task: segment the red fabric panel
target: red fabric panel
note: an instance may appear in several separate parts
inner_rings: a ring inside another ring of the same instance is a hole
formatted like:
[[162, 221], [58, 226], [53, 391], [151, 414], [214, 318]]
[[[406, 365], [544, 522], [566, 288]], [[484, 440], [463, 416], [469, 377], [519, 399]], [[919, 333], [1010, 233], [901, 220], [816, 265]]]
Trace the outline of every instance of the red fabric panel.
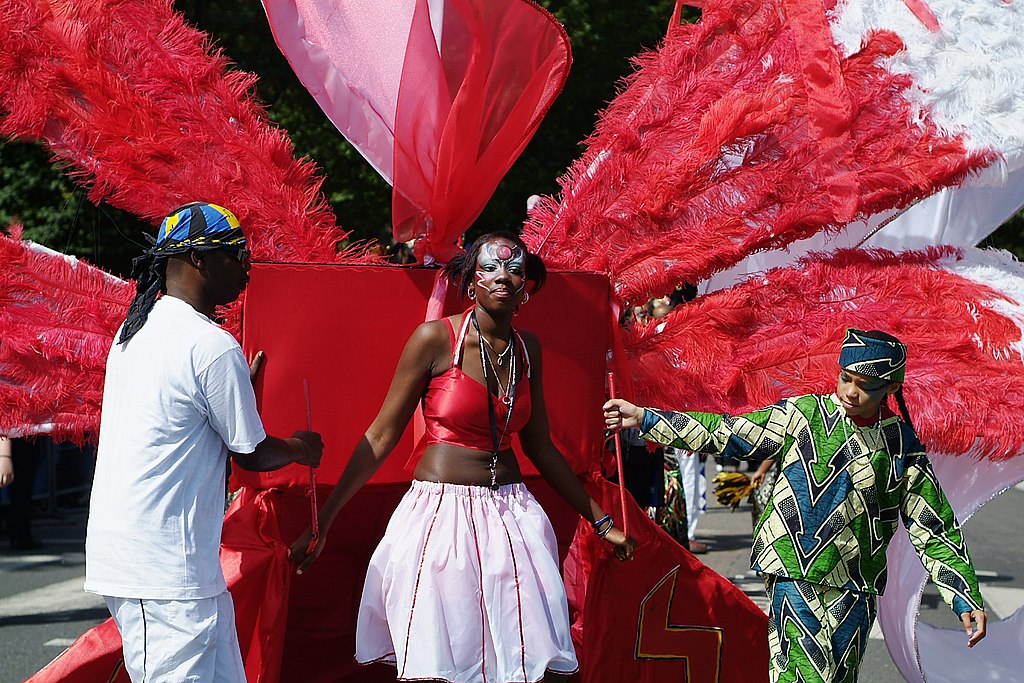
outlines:
[[[373, 420], [387, 391], [397, 360], [411, 332], [424, 320], [436, 269], [378, 266], [332, 266], [289, 264], [257, 264], [253, 267], [243, 317], [243, 347], [250, 358], [259, 348], [266, 352], [266, 361], [256, 388], [267, 433], [282, 437], [306, 426], [303, 380], [309, 380], [313, 429], [322, 432], [327, 450], [317, 474], [319, 484], [334, 485], [355, 445]], [[592, 470], [601, 449], [605, 357], [608, 346], [608, 280], [596, 274], [551, 272], [544, 289], [525, 305], [515, 324], [539, 336], [544, 352], [544, 386], [553, 439], [578, 474]], [[257, 473], [234, 470], [232, 486], [249, 485], [261, 488], [308, 484], [308, 469], [292, 465], [276, 472]], [[413, 446], [411, 425], [391, 456], [370, 482], [376, 484], [410, 481], [410, 468], [405, 467]], [[446, 316], [469, 307], [449, 289], [443, 309]], [[522, 457], [524, 475], [536, 474], [536, 470]]]
[[[403, 484], [368, 487], [357, 494], [341, 512], [333, 525], [322, 555], [308, 571], [292, 578], [287, 617], [287, 632], [280, 646], [282, 659], [281, 680], [311, 683], [380, 681], [387, 680], [387, 666], [361, 667], [354, 660], [356, 615], [369, 558], [383, 534], [388, 520], [407, 486]], [[309, 506], [302, 495], [285, 496], [279, 509], [281, 527], [285, 539], [295, 539], [309, 524]], [[331, 487], [321, 487], [318, 492], [321, 501], [330, 495]]]
[[[665, 681], [688, 681], [692, 683], [758, 683], [768, 680], [767, 617], [737, 588], [696, 559], [661, 530], [630, 498], [627, 502], [630, 533], [638, 542], [635, 561], [623, 563], [612, 558], [610, 546], [598, 540], [587, 523], [580, 522], [564, 571], [582, 679], [588, 683], [661, 683]], [[607, 510], [620, 510], [619, 487], [599, 478], [588, 483], [588, 491]]]
[[285, 632], [289, 590], [292, 568], [287, 558], [287, 536], [282, 537], [278, 522], [284, 491], [244, 489], [233, 503], [225, 518], [221, 549], [221, 564], [235, 604], [236, 626], [248, 681], [278, 681], [281, 667], [281, 645]]
[[112, 618], [82, 635], [67, 649], [40, 671], [28, 679], [25, 683], [130, 683], [130, 679], [121, 665], [121, 638]]
[[441, 7], [442, 17], [432, 26], [428, 1], [418, 0], [413, 15], [399, 89], [394, 134], [393, 222], [395, 238], [403, 242], [425, 233], [428, 244], [417, 245], [444, 263], [457, 253], [456, 242], [477, 217], [502, 177], [530, 140], [546, 112], [564, 84], [571, 63], [569, 40], [563, 28], [548, 12], [529, 0], [447, 0]]

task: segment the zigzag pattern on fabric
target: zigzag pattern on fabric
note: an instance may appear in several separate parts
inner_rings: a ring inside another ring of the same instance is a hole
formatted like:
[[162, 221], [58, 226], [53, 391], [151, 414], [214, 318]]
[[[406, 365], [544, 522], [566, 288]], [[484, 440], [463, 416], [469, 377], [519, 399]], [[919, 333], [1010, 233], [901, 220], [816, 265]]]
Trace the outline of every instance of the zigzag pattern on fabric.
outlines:
[[939, 487], [919, 439], [895, 414], [890, 414], [871, 427], [856, 427], [832, 395], [808, 395], [782, 401], [768, 408], [736, 416], [691, 412], [647, 411], [644, 437], [670, 446], [745, 459], [781, 458], [781, 473], [757, 527], [751, 557], [751, 567], [765, 573], [863, 593], [882, 594], [886, 584], [886, 550], [902, 518], [921, 557], [945, 601], [958, 611], [982, 602], [967, 550], [953, 512]]
[[769, 639], [772, 654], [769, 667], [771, 683], [803, 682], [808, 683], [851, 683], [857, 679], [857, 669], [866, 647], [870, 629], [876, 615], [876, 600], [873, 596], [840, 589], [816, 587], [806, 582], [778, 580], [774, 577], [766, 577], [766, 590], [769, 596]]

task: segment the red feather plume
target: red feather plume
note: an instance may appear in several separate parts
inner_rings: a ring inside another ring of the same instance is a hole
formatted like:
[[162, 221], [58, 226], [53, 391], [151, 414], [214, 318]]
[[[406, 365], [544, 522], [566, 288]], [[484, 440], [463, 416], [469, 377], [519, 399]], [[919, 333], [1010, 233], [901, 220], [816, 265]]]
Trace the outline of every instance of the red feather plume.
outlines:
[[6, 0], [0, 9], [0, 134], [45, 141], [59, 162], [69, 165], [79, 181], [89, 186], [91, 201], [104, 200], [156, 223], [178, 205], [199, 199], [230, 207], [245, 227], [256, 258], [264, 260], [336, 261], [366, 258], [357, 251], [337, 256], [337, 245], [346, 235], [337, 228], [311, 161], [297, 160], [287, 134], [271, 125], [251, 93], [257, 77], [234, 69], [203, 33], [187, 25], [166, 0], [126, 0], [89, 2]]
[[0, 434], [48, 432], [57, 437], [83, 442], [96, 436], [106, 360], [112, 339], [135, 292], [134, 286], [76, 259], [18, 239], [15, 230], [15, 238], [0, 236], [0, 320]]
[[[661, 333], [651, 324], [627, 333], [625, 344], [640, 404], [672, 408], [737, 413], [769, 405], [786, 396], [834, 391], [838, 369], [838, 352], [846, 326], [884, 330], [896, 335], [910, 347], [905, 395], [917, 431], [929, 447], [951, 454], [981, 453], [995, 459], [1014, 457], [1024, 448], [1024, 397], [1018, 389], [1024, 381], [1021, 323], [1024, 313], [1021, 303], [994, 288], [950, 271], [970, 260], [991, 260], [982, 251], [945, 247], [900, 254], [885, 251], [843, 250], [829, 256], [808, 257], [792, 268], [777, 269], [728, 290], [719, 291], [677, 308], [667, 317]], [[1008, 257], [994, 266], [1004, 281], [1024, 286], [1024, 266]]]
[[660, 50], [636, 58], [637, 69], [600, 120], [584, 154], [561, 180], [561, 198], [545, 198], [531, 213], [523, 238], [554, 267], [609, 273], [621, 299], [636, 303], [670, 292], [678, 283], [700, 281], [757, 251], [778, 248], [824, 230], [837, 231], [854, 219], [908, 204], [960, 179], [990, 159], [966, 153], [962, 142], [915, 118], [905, 94], [910, 78], [886, 72], [881, 60], [903, 48], [897, 35], [881, 31], [869, 36], [858, 53], [841, 58], [834, 46], [823, 6], [813, 3], [708, 0], [699, 24], [672, 26]]
[[[202, 33], [186, 25], [165, 0], [124, 0], [90, 3], [9, 0], [0, 5], [0, 134], [44, 141], [53, 153], [89, 191], [91, 201], [106, 200], [155, 223], [178, 205], [198, 199], [229, 206], [242, 222], [256, 259], [328, 262], [377, 260], [357, 247], [338, 253], [338, 243], [347, 236], [336, 227], [311, 161], [297, 160], [285, 133], [271, 125], [251, 93], [256, 77], [233, 69]], [[77, 261], [5, 238], [0, 304], [3, 340], [0, 356], [0, 432], [49, 430], [57, 437], [81, 441], [97, 428], [105, 356], [134, 292], [134, 287]], [[227, 327], [237, 333], [239, 304], [226, 310]]]

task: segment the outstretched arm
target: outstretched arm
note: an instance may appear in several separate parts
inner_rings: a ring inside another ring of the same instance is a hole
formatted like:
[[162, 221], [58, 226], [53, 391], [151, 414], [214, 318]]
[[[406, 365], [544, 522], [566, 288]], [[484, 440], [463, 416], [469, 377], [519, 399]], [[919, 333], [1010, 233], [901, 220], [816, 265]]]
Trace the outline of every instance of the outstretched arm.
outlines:
[[792, 440], [788, 433], [788, 427], [792, 416], [790, 404], [784, 401], [767, 408], [736, 416], [697, 412], [677, 412], [638, 407], [622, 399], [611, 399], [604, 404], [605, 424], [611, 430], [635, 427], [641, 429], [641, 436], [646, 440], [690, 451], [733, 457], [741, 460], [774, 458], [784, 452]]
[[307, 554], [313, 531], [308, 530], [291, 545], [290, 558], [300, 574], [312, 564], [322, 551], [328, 530], [339, 512], [357, 491], [371, 479], [400, 439], [432, 375], [434, 362], [441, 344], [447, 349], [448, 333], [437, 323], [426, 323], [419, 326], [408, 341], [399, 361], [388, 393], [378, 414], [354, 450], [337, 484], [320, 512], [320, 534], [314, 549]]
[[[524, 334], [531, 361], [531, 394], [532, 410], [529, 422], [518, 434], [525, 453], [550, 486], [585, 519], [593, 525], [606, 517], [606, 513], [595, 500], [590, 497], [565, 459], [552, 442], [542, 387], [542, 361], [540, 345], [534, 336]], [[636, 541], [628, 537], [613, 523], [603, 538], [615, 547], [616, 557], [623, 560], [632, 559]]]

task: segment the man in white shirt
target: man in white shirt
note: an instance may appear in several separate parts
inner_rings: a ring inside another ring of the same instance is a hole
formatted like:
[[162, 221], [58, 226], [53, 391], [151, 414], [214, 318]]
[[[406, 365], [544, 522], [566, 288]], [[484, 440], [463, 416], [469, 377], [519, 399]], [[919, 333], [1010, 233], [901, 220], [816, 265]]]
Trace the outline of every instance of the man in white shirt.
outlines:
[[228, 458], [244, 469], [266, 471], [295, 462], [317, 467], [324, 448], [318, 433], [297, 431], [289, 440], [266, 436], [258, 413], [248, 365], [236, 340], [213, 321], [216, 306], [234, 302], [246, 285], [250, 266], [245, 237], [233, 213], [213, 204], [193, 203], [176, 210], [163, 221], [154, 247], [135, 263], [137, 294], [108, 356], [97, 459], [86, 542], [86, 590], [103, 596], [122, 636], [126, 669], [134, 683], [197, 681], [223, 683], [245, 683], [232, 606], [219, 560]]

